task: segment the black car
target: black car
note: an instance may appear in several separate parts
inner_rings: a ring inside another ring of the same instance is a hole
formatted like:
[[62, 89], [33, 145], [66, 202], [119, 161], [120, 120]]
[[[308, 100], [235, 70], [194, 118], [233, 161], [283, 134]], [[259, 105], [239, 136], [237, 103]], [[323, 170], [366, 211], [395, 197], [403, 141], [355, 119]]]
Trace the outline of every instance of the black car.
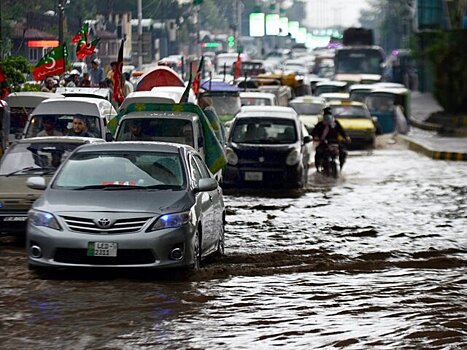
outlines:
[[260, 186], [269, 187], [278, 186], [292, 188], [301, 188], [306, 185], [311, 149], [311, 138], [295, 112], [292, 108], [275, 106], [245, 106], [235, 118], [232, 124], [227, 142], [226, 155], [228, 163], [224, 170], [223, 183], [225, 188], [240, 187], [256, 187]]

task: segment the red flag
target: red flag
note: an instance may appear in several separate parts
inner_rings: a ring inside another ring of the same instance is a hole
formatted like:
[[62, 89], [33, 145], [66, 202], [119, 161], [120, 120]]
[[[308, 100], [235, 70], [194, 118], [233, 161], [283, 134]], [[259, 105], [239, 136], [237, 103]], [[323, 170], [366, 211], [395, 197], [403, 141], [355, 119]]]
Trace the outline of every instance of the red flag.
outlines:
[[6, 76], [2, 67], [0, 67], [0, 100], [6, 98], [4, 97], [8, 96], [9, 92], [8, 86], [6, 80]]
[[76, 34], [72, 37], [71, 42], [73, 44], [78, 44], [80, 41], [83, 34], [87, 36], [87, 35], [89, 31], [89, 24], [87, 23], [85, 23]]
[[124, 42], [124, 38], [121, 42], [117, 60], [117, 64], [115, 68], [115, 71], [113, 75], [114, 81], [113, 94], [113, 98], [119, 105], [123, 102], [124, 98], [123, 88], [124, 84], [124, 80], [122, 71], [123, 65], [123, 54]]
[[205, 56], [202, 56], [194, 79], [192, 84], [192, 88], [196, 96], [198, 97], [200, 88], [201, 78], [201, 71], [203, 67], [204, 57]]
[[79, 42], [77, 46], [77, 50], [76, 54], [78, 59], [83, 59], [87, 56], [88, 56], [92, 55], [97, 45], [101, 38], [97, 38], [92, 41], [93, 42], [87, 43], [87, 33], [86, 35], [82, 34]]
[[66, 44], [64, 44], [50, 50], [47, 54], [43, 56], [33, 70], [33, 75], [34, 79], [39, 81], [49, 76], [60, 74], [64, 73], [66, 69], [67, 57], [68, 54]]
[[239, 52], [237, 58], [235, 65], [234, 79], [238, 79], [240, 77], [241, 69], [241, 57]]

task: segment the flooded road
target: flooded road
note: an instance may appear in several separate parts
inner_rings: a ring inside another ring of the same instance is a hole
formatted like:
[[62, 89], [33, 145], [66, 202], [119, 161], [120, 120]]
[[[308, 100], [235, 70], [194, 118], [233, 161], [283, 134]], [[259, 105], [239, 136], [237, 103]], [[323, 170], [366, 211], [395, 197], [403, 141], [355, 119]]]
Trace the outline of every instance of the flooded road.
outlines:
[[336, 180], [323, 178], [311, 170], [308, 187], [302, 194], [271, 191], [229, 193], [224, 197], [228, 210], [226, 232], [226, 257], [205, 263], [198, 274], [193, 276], [127, 271], [68, 271], [41, 277], [27, 270], [24, 250], [22, 244], [4, 236], [0, 241], [0, 348], [37, 349], [267, 349], [275, 347], [286, 349], [335, 348], [358, 349], [462, 349], [467, 345], [467, 163], [436, 161], [407, 150], [396, 148], [377, 150], [372, 154], [350, 154], [342, 178]]

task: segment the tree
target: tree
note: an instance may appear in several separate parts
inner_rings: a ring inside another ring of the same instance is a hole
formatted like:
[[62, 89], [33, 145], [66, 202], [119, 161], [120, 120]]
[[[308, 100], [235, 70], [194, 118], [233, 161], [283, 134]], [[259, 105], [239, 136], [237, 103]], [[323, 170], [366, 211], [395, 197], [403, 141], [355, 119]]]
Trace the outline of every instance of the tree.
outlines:
[[6, 79], [6, 86], [8, 86], [11, 91], [21, 91], [20, 85], [26, 81], [25, 74], [30, 74], [32, 66], [25, 57], [21, 56], [16, 56], [14, 57], [8, 57], [0, 61], [0, 65], [5, 73]]

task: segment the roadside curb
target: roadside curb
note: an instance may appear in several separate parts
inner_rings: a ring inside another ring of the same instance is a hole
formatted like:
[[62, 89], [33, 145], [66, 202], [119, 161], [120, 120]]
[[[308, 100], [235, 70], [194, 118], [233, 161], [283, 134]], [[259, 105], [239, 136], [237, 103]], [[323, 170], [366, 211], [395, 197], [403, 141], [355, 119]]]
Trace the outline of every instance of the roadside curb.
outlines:
[[[411, 125], [421, 129], [431, 131], [442, 132], [443, 130], [447, 132], [448, 130], [446, 127], [440, 124], [435, 123], [423, 122], [417, 120], [410, 116], [409, 120]], [[459, 137], [466, 137], [467, 135], [467, 129], [463, 128], [451, 128], [453, 129], [449, 129], [449, 134], [450, 136]]]
[[450, 152], [434, 150], [430, 148], [422, 143], [415, 140], [407, 136], [401, 135], [397, 135], [396, 138], [399, 142], [400, 141], [407, 143], [409, 147], [409, 149], [423, 154], [433, 159], [440, 160], [463, 161], [467, 161], [467, 153], [457, 152]]

